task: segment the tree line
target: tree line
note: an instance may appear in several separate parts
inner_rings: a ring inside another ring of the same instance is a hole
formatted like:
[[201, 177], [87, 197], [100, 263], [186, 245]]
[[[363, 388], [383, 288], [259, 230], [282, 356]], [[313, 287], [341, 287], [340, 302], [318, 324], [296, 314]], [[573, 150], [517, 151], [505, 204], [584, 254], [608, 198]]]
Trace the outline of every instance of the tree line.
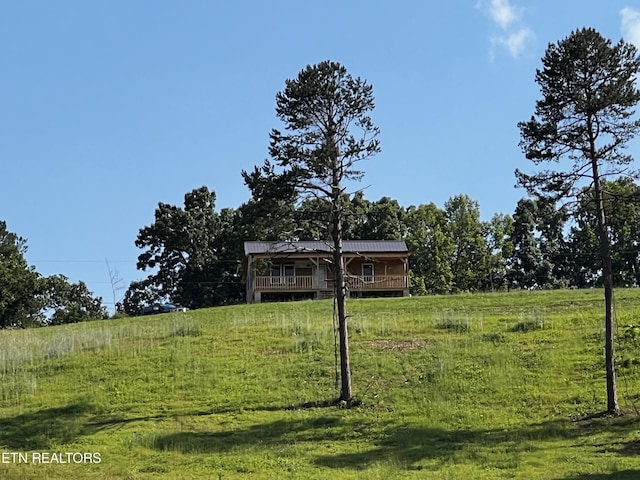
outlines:
[[[367, 199], [362, 191], [344, 197], [343, 239], [405, 240], [411, 252], [409, 263], [410, 291], [414, 295], [499, 291], [514, 289], [588, 288], [602, 286], [601, 263], [597, 234], [597, 217], [591, 192], [586, 188], [581, 194], [571, 217], [569, 208], [557, 204], [544, 197], [522, 197], [511, 214], [496, 213], [489, 220], [481, 221], [480, 204], [465, 194], [453, 195], [441, 208], [432, 202], [403, 208], [395, 198], [383, 197], [374, 201]], [[330, 210], [327, 202], [319, 199], [307, 199], [299, 204], [277, 198], [263, 199], [254, 175], [245, 173], [245, 182], [253, 193], [251, 199], [237, 208], [215, 209], [216, 194], [204, 186], [187, 193], [182, 206], [159, 203], [153, 224], [141, 228], [135, 244], [143, 250], [138, 259], [137, 268], [150, 272], [144, 279], [132, 282], [118, 307], [122, 313], [137, 315], [145, 305], [167, 300], [193, 309], [245, 302], [242, 278], [243, 241], [251, 240], [331, 240], [327, 221]], [[52, 325], [108, 317], [100, 297], [94, 297], [84, 282], [71, 283], [64, 275], [43, 276], [26, 263], [27, 240], [7, 229], [6, 222], [0, 221], [0, 327]], [[609, 212], [608, 227], [612, 241], [611, 250], [614, 287], [640, 287], [640, 184], [623, 177], [604, 183], [605, 204]]]
[[102, 304], [102, 299], [93, 295], [82, 280], [74, 284], [64, 275], [43, 276], [27, 263], [24, 256], [28, 248], [26, 239], [8, 230], [5, 220], [0, 222], [0, 328], [17, 327], [29, 327], [79, 322], [92, 319], [102, 319], [108, 317], [106, 308]]
[[[526, 197], [519, 200], [512, 214], [497, 213], [484, 222], [481, 218], [479, 203], [465, 194], [453, 195], [441, 208], [432, 202], [404, 207], [388, 196], [375, 201], [368, 200], [362, 191], [344, 198], [343, 239], [384, 240], [404, 240], [412, 254], [409, 260], [410, 292], [414, 295], [501, 291], [520, 289], [587, 288], [602, 286], [595, 206], [589, 190], [584, 189], [570, 217], [568, 208], [543, 197]], [[327, 221], [330, 211], [328, 201], [312, 198], [297, 204], [273, 198], [265, 204], [251, 174], [245, 174], [245, 181], [254, 194], [250, 200], [235, 209], [227, 208], [217, 211], [215, 207], [216, 194], [204, 186], [186, 194], [183, 207], [159, 203], [153, 224], [141, 229], [135, 244], [145, 251], [139, 255], [137, 267], [143, 271], [153, 271], [144, 279], [132, 283], [126, 293], [122, 307], [128, 314], [136, 315], [144, 305], [166, 299], [194, 309], [244, 302], [244, 286], [242, 278], [243, 241], [248, 240], [331, 240], [331, 232]], [[640, 185], [627, 177], [604, 182], [606, 205], [613, 214], [609, 216], [608, 226], [612, 240], [612, 257], [615, 287], [640, 287]]]

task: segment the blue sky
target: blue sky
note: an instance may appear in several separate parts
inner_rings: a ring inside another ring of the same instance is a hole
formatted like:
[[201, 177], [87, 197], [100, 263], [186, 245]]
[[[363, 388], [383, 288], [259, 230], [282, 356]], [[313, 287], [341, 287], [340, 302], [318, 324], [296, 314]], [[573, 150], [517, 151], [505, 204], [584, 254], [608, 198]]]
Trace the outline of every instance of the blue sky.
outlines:
[[[564, 38], [579, 27], [593, 27], [616, 42], [621, 38], [640, 46], [640, 2], [629, 0], [573, 0], [337, 1], [311, 2], [299, 1], [112, 0], [106, 1], [28, 0], [0, 3], [0, 160], [2, 167], [0, 215], [11, 230], [28, 239], [27, 259], [44, 275], [62, 273], [74, 281], [82, 280], [112, 308], [112, 297], [105, 259], [126, 283], [147, 276], [134, 267], [140, 251], [133, 243], [140, 228], [151, 223], [158, 201], [181, 205], [185, 193], [204, 184], [217, 193], [217, 208], [238, 206], [250, 197], [239, 174], [266, 159], [270, 129], [279, 126], [275, 114], [275, 94], [306, 65], [329, 59], [340, 62], [373, 85], [377, 105], [372, 118], [379, 127], [382, 152], [363, 165], [365, 194], [371, 201], [387, 195], [406, 205], [434, 202], [442, 207], [448, 198], [463, 192], [479, 202], [484, 220], [496, 213], [511, 213], [524, 191], [514, 188], [514, 168], [530, 169], [519, 148], [517, 122], [530, 118], [540, 93], [533, 77], [548, 44]], [[640, 144], [632, 143], [630, 153], [638, 158]]]

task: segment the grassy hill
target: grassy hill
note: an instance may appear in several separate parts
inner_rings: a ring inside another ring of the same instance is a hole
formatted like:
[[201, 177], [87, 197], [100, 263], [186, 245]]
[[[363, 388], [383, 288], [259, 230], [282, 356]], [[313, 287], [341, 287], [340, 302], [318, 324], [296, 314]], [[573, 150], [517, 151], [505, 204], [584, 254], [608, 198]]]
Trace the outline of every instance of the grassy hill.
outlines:
[[623, 417], [582, 418], [605, 409], [602, 303], [601, 290], [587, 290], [364, 300], [349, 301], [352, 365], [355, 394], [363, 404], [351, 410], [338, 407], [304, 408], [304, 404], [337, 397], [331, 301], [251, 305], [21, 331], [0, 331], [0, 478], [93, 479], [202, 478], [225, 479], [426, 479], [640, 479], [640, 333], [624, 326], [640, 323], [640, 290], [620, 290], [616, 292], [618, 336], [618, 385]]

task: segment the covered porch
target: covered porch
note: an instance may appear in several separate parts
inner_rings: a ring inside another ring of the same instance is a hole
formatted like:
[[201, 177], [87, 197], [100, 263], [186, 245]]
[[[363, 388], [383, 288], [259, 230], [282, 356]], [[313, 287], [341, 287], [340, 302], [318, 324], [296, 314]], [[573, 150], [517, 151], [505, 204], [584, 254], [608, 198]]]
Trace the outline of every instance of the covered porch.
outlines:
[[[258, 303], [267, 298], [332, 298], [334, 288], [332, 255], [325, 242], [291, 242], [287, 244], [279, 242], [277, 248], [272, 246], [264, 251], [254, 244], [267, 242], [245, 242], [245, 248], [248, 252], [246, 260], [246, 277], [247, 299], [248, 303]], [[374, 296], [378, 293], [387, 295], [408, 296], [409, 292], [408, 271], [408, 252], [403, 242], [359, 241], [357, 246], [362, 250], [368, 250], [365, 254], [355, 250], [346, 240], [344, 258], [348, 293], [353, 296]], [[374, 247], [388, 247], [390, 242], [398, 251], [372, 251]], [[251, 254], [252, 249], [259, 251]], [[309, 246], [318, 247], [312, 250]]]

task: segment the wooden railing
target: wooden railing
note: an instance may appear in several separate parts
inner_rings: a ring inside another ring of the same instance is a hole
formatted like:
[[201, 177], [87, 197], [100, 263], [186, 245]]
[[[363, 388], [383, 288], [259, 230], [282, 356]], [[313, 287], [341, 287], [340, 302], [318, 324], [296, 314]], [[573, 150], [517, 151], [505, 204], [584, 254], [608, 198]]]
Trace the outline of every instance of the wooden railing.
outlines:
[[347, 282], [349, 289], [353, 291], [366, 290], [385, 290], [408, 289], [408, 277], [405, 275], [372, 275], [370, 276], [349, 276]]
[[315, 277], [311, 276], [260, 276], [255, 278], [255, 290], [261, 291], [270, 290], [284, 291], [303, 290], [310, 290], [317, 288], [314, 284]]
[[[330, 289], [334, 286], [332, 279], [326, 280], [321, 280], [314, 276], [259, 276], [255, 278], [254, 290], [259, 291], [292, 291], [303, 290], [310, 291], [315, 290]], [[408, 288], [408, 277], [405, 275], [383, 275], [361, 276], [348, 275], [347, 280], [348, 289], [352, 291], [369, 290], [399, 290]]]

